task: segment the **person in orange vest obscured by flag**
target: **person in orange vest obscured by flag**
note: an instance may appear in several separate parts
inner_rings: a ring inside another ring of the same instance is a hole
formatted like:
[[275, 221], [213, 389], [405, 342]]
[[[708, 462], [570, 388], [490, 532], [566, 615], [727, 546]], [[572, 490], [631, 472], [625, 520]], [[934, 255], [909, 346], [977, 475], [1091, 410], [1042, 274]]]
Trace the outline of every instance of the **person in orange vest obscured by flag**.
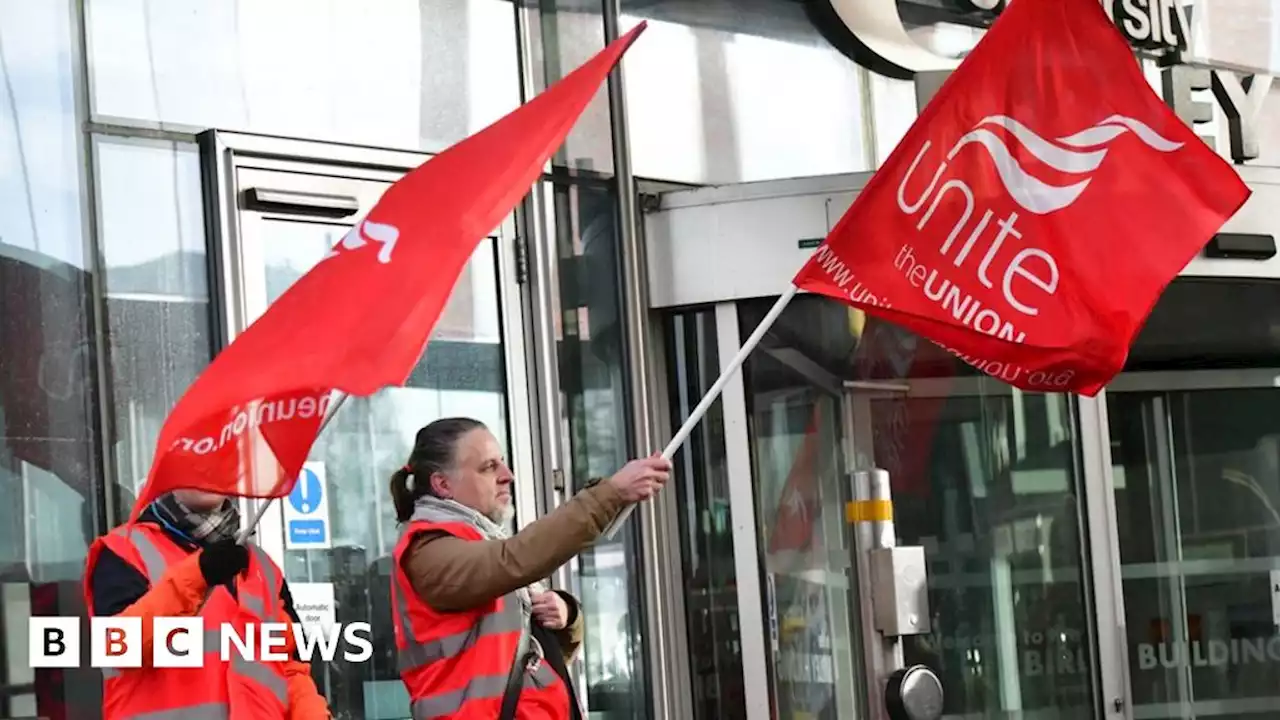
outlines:
[[[280, 568], [255, 543], [236, 543], [241, 521], [235, 504], [229, 497], [198, 490], [175, 490], [152, 502], [132, 527], [124, 525], [97, 539], [89, 549], [85, 574], [86, 606], [91, 617], [142, 617], [142, 668], [103, 668], [103, 720], [121, 720], [138, 717], [159, 718], [327, 720], [332, 714], [311, 677], [309, 663], [299, 660], [291, 625], [300, 623]], [[201, 615], [205, 629], [203, 665], [192, 669], [152, 666], [152, 618]], [[220, 628], [229, 623], [243, 639], [248, 637], [246, 627], [266, 623], [289, 623], [284, 651], [290, 659], [276, 662], [248, 661], [233, 646], [228, 663], [221, 660]]]
[[582, 640], [583, 614], [579, 604], [570, 594], [546, 588], [541, 580], [593, 543], [625, 507], [652, 497], [668, 481], [671, 464], [658, 456], [632, 461], [608, 479], [594, 482], [565, 503], [512, 536], [504, 527], [513, 517], [513, 477], [495, 437], [481, 422], [468, 418], [449, 418], [435, 421], [418, 432], [408, 463], [392, 476], [391, 493], [402, 532], [393, 553], [391, 589], [398, 664], [410, 698], [412, 720], [577, 720], [582, 717], [567, 668]]

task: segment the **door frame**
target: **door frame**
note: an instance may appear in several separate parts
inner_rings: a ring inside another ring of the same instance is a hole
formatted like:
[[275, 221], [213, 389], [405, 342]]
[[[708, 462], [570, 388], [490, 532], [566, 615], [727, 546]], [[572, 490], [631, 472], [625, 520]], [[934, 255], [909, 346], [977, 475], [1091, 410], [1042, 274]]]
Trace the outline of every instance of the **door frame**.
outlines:
[[1129, 372], [1120, 374], [1094, 398], [1078, 397], [1077, 402], [1084, 475], [1087, 480], [1101, 481], [1086, 484], [1085, 492], [1097, 627], [1099, 664], [1102, 675], [1100, 683], [1107, 720], [1132, 720], [1134, 716], [1128, 646], [1128, 637], [1119, 542], [1107, 399], [1109, 393], [1200, 391], [1277, 386], [1280, 381], [1280, 369], [1250, 368]]
[[[1077, 525], [1083, 559], [1090, 569], [1080, 576], [1085, 604], [1086, 637], [1092, 648], [1094, 704], [1105, 720], [1131, 720], [1124, 607], [1120, 587], [1118, 537], [1104, 390], [1097, 398], [1063, 398], [1074, 414], [1082, 492]], [[776, 625], [761, 576], [756, 505], [744, 381], [739, 372], [727, 382], [723, 397], [726, 460], [734, 510], [733, 545], [738, 577], [738, 598], [744, 655], [743, 679], [747, 694], [748, 720], [767, 717], [773, 702], [768, 635]], [[846, 471], [874, 465], [871, 433], [872, 401], [891, 397], [1000, 396], [1022, 391], [984, 376], [913, 379], [899, 383], [843, 383], [812, 363], [774, 356], [821, 389], [842, 396]], [[723, 367], [740, 345], [737, 300], [715, 304], [719, 356]], [[1168, 373], [1120, 376], [1114, 384], [1125, 390], [1154, 385], [1167, 389], [1179, 379]], [[1239, 386], [1241, 373], [1228, 373], [1202, 378], [1204, 387]], [[858, 658], [863, 684], [874, 682], [862, 656]], [[1279, 373], [1255, 372], [1255, 382], [1269, 384]], [[855, 642], [862, 642], [866, 619], [855, 629]], [[759, 647], [760, 659], [754, 663], [747, 654]], [[752, 627], [748, 621], [759, 616], [760, 626]], [[866, 698], [866, 687], [858, 695]]]
[[[232, 341], [253, 315], [254, 290], [246, 290], [243, 269], [247, 254], [252, 254], [252, 240], [246, 238], [241, 221], [242, 203], [237, 174], [243, 168], [300, 173], [331, 178], [392, 183], [434, 156], [429, 153], [210, 129], [198, 135], [204, 218], [207, 244], [214, 355]], [[512, 468], [517, 477], [533, 477], [534, 452], [524, 328], [525, 319], [521, 293], [514, 215], [508, 215], [494, 232], [496, 258], [500, 340], [503, 349], [508, 448]], [[283, 522], [279, 502], [263, 514], [258, 535], [263, 547], [277, 563], [283, 564]], [[537, 518], [536, 489], [527, 483], [516, 486], [515, 501], [521, 525]], [[252, 517], [263, 500], [241, 499], [241, 511], [246, 518]], [[370, 210], [363, 207], [354, 215], [329, 222], [340, 223], [354, 222]]]

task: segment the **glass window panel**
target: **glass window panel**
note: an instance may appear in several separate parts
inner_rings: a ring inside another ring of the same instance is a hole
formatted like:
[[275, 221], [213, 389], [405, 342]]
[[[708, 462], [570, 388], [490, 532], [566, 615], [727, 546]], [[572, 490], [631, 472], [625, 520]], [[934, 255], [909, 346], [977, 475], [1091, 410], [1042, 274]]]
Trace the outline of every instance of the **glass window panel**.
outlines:
[[[620, 289], [616, 197], [609, 187], [601, 185], [553, 185], [560, 284], [559, 380], [570, 433], [571, 488], [576, 492], [594, 478], [607, 477], [628, 461], [629, 434]], [[603, 719], [648, 717], [645, 673], [638, 522], [632, 518], [611, 541], [603, 539], [579, 557], [579, 596], [586, 614], [585, 656], [588, 706], [593, 715]]]
[[[453, 292], [422, 359], [404, 386], [384, 389], [371, 398], [349, 397], [320, 435], [308, 459], [323, 464], [329, 493], [331, 549], [286, 549], [284, 568], [291, 587], [303, 588], [306, 583], [332, 583], [339, 623], [370, 622], [375, 655], [369, 663], [313, 663], [312, 670], [320, 689], [329, 699], [336, 718], [401, 718], [409, 701], [396, 667], [389, 595], [391, 553], [399, 535], [387, 489], [391, 473], [407, 460], [418, 428], [445, 416], [469, 416], [486, 423], [505, 448], [509, 448], [504, 368], [498, 334], [496, 245], [490, 240], [481, 242]], [[346, 225], [254, 219], [253, 237], [261, 240], [267, 301], [271, 303], [320, 260], [349, 229]]]
[[862, 74], [854, 63], [832, 48], [809, 22], [802, 4], [790, 2], [660, 4], [636, 0], [622, 1], [624, 31], [646, 18], [650, 22], [642, 41], [629, 51], [625, 63], [629, 138], [635, 174], [648, 178], [695, 183], [730, 183], [860, 171], [874, 168], [874, 160], [865, 146]]
[[791, 374], [785, 365], [767, 355], [754, 358], [748, 373], [751, 390], [748, 405], [759, 529], [768, 616], [777, 630], [771, 646], [774, 712], [778, 718], [856, 718], [857, 687], [862, 683], [857, 629], [859, 606], [855, 603], [851, 540], [845, 530], [844, 507], [852, 497], [840, 454], [841, 442], [840, 399], [809, 385], [797, 374], [789, 383], [774, 385], [779, 376]]
[[900, 542], [925, 546], [935, 632], [906, 644], [906, 662], [923, 662], [939, 669], [947, 694], [947, 713], [1044, 712], [1056, 709], [1065, 716], [1081, 717], [1093, 714], [1093, 650], [1084, 584], [1077, 488], [1080, 484], [1072, 404], [1066, 396], [998, 392], [995, 380], [978, 379], [976, 392], [957, 389], [945, 397], [873, 401], [877, 461], [885, 445], [899, 441], [908, 449], [893, 480], [896, 519]]
[[[604, 32], [603, 3], [574, 0], [538, 0], [523, 12], [531, 12], [533, 24], [540, 28], [541, 47], [532, 50], [532, 57], [539, 58], [543, 64], [542, 77], [534, 80], [538, 91], [568, 74], [599, 52], [605, 45]], [[564, 143], [552, 158], [553, 165], [607, 174], [614, 171], [612, 136], [607, 88], [602, 87], [575, 123]]]
[[[703, 720], [746, 717], [746, 713], [733, 542], [722, 405], [714, 402], [675, 458], [675, 475], [672, 488], [677, 494], [679, 539], [685, 577], [685, 611], [692, 676], [694, 717]], [[671, 418], [672, 428], [681, 425], [718, 377], [719, 367], [715, 314], [712, 310], [674, 314], [666, 319]]]
[[169, 411], [212, 358], [213, 339], [209, 305], [207, 257], [198, 152], [194, 144], [95, 136], [99, 229], [106, 268], [106, 326], [109, 340], [115, 435], [116, 481], [121, 490], [117, 504], [122, 517], [126, 517], [151, 465], [160, 431]]
[[88, 648], [81, 647], [80, 668], [64, 670], [31, 669], [25, 645], [31, 616], [85, 616], [81, 580], [87, 546], [98, 533], [103, 512], [97, 360], [91, 300], [93, 267], [84, 234], [81, 121], [76, 112], [74, 3], [67, 2], [32, 3], [0, 0], [0, 717], [96, 717], [100, 712], [100, 673], [88, 667]]
[[87, 14], [94, 116], [238, 130], [437, 151], [490, 124], [520, 104], [514, 4], [501, 0], [327, 0], [265, 0], [218, 2], [195, 0], [87, 0]]
[[1196, 715], [1244, 719], [1274, 717], [1280, 710], [1280, 643], [1276, 622], [1280, 574], [1280, 389], [1262, 387], [1218, 390], [1113, 393], [1107, 396], [1131, 682], [1136, 718], [1182, 718], [1193, 707]]

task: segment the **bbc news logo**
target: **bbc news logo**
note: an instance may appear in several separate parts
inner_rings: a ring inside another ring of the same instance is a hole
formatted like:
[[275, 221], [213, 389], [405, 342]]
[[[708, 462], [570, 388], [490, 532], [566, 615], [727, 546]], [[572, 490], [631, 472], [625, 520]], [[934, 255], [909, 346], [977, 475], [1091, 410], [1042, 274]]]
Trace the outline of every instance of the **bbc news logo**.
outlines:
[[[340, 656], [349, 663], [367, 662], [373, 655], [370, 623], [333, 624], [327, 627], [266, 623], [248, 624], [241, 631], [227, 623], [206, 631], [203, 617], [159, 617], [152, 619], [152, 666], [174, 668], [201, 667], [209, 653], [218, 652], [222, 662], [228, 662], [237, 656], [245, 660], [268, 662], [284, 661], [291, 658], [286, 649], [291, 626], [298, 657], [304, 661], [332, 662]], [[71, 668], [81, 666], [81, 619], [74, 617], [31, 617], [29, 625], [29, 665], [34, 668]], [[94, 618], [90, 623], [90, 665], [99, 668], [136, 668], [142, 666], [143, 618], [116, 617]]]

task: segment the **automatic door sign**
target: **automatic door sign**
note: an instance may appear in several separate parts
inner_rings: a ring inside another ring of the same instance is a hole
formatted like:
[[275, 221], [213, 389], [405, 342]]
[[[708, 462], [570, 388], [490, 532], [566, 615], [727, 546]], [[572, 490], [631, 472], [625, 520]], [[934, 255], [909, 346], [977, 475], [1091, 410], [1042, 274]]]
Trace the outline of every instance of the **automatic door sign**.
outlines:
[[328, 493], [324, 463], [318, 462], [307, 462], [304, 467], [292, 491], [288, 496], [284, 505], [284, 517], [286, 549], [329, 549], [331, 545]]

